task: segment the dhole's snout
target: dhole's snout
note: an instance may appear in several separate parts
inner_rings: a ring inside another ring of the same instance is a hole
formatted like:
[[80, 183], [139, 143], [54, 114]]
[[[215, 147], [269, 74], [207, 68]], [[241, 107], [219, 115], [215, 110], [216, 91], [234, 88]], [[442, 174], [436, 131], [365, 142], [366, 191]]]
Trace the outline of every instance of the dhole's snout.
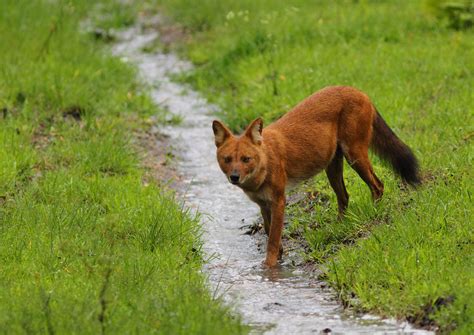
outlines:
[[232, 184], [237, 185], [239, 184], [240, 176], [237, 172], [232, 172], [229, 176], [229, 180]]

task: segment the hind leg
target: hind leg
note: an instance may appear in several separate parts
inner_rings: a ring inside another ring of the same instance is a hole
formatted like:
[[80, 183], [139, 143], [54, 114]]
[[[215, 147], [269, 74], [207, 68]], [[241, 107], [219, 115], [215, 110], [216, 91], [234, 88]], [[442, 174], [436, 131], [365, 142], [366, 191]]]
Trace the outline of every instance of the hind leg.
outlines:
[[346, 158], [351, 166], [359, 175], [369, 187], [371, 191], [374, 201], [380, 199], [383, 194], [384, 187], [382, 182], [377, 177], [374, 172], [368, 156], [368, 146], [362, 145], [357, 146], [351, 146], [344, 154]]
[[339, 216], [343, 215], [348, 205], [349, 197], [344, 184], [343, 175], [343, 154], [341, 148], [338, 146], [335, 154], [333, 159], [326, 169], [326, 173], [331, 186], [336, 194], [338, 203]]

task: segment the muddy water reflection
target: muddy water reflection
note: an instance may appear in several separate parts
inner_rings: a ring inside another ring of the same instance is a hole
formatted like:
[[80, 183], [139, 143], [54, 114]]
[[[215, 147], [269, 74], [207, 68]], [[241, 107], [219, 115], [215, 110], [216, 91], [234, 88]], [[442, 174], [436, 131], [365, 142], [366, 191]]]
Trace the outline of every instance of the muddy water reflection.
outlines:
[[205, 268], [212, 290], [232, 306], [243, 318], [245, 322], [253, 326], [253, 333], [284, 334], [305, 334], [325, 332], [351, 334], [368, 334], [427, 333], [423, 331], [413, 330], [407, 323], [398, 323], [393, 320], [383, 320], [369, 315], [357, 316], [343, 309], [334, 299], [334, 292], [317, 280], [312, 274], [286, 264], [275, 270], [263, 270], [260, 264], [264, 258], [264, 236], [251, 237], [243, 234], [242, 225], [253, 223], [259, 212], [256, 206], [246, 198], [243, 192], [229, 184], [219, 169], [215, 159], [215, 150], [211, 125], [216, 107], [209, 104], [196, 92], [189, 88], [171, 81], [170, 76], [192, 69], [192, 65], [172, 54], [149, 54], [142, 52], [142, 48], [157, 37], [156, 31], [134, 27], [119, 34], [120, 40], [114, 47], [114, 53], [137, 66], [141, 77], [154, 87], [152, 94], [155, 102], [182, 117], [183, 121], [179, 126], [162, 129], [176, 144], [175, 150], [179, 158], [179, 170], [185, 177], [182, 196], [188, 206], [203, 213], [202, 222], [204, 229], [205, 251], [212, 258]]

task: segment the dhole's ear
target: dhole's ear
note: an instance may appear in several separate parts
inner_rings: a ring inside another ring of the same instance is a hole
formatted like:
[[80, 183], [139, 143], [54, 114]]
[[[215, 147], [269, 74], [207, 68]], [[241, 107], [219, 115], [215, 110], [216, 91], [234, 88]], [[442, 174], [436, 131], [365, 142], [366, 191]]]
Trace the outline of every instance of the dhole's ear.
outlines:
[[245, 135], [249, 137], [252, 141], [255, 144], [259, 145], [261, 144], [263, 139], [262, 136], [263, 124], [263, 120], [260, 118], [258, 118], [252, 122], [247, 128], [245, 132]]
[[215, 141], [216, 147], [220, 147], [232, 134], [230, 131], [224, 124], [217, 120], [214, 120], [212, 124], [213, 131], [215, 136]]

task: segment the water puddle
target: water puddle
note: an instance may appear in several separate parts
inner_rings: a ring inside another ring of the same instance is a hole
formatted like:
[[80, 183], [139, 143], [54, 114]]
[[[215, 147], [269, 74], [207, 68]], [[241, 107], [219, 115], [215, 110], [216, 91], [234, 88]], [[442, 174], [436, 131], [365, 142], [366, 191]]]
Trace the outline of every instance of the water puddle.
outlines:
[[217, 107], [209, 104], [200, 94], [187, 87], [172, 81], [169, 77], [192, 69], [192, 65], [171, 53], [144, 53], [142, 48], [157, 38], [157, 31], [140, 25], [118, 33], [119, 42], [112, 48], [115, 54], [137, 66], [142, 79], [153, 87], [152, 94], [154, 101], [171, 112], [182, 117], [182, 123], [178, 126], [164, 127], [161, 131], [169, 135], [176, 146], [176, 152], [179, 159], [179, 171], [185, 177], [182, 195], [187, 205], [201, 212], [204, 230], [205, 252], [212, 257], [204, 270], [208, 275], [211, 287], [216, 296], [220, 296], [241, 315], [246, 323], [252, 326], [254, 334], [308, 334], [317, 333], [352, 334], [427, 334], [427, 331], [413, 329], [409, 324], [366, 315], [357, 316], [341, 307], [334, 298], [335, 293], [315, 278], [313, 274], [287, 264], [276, 270], [264, 270], [261, 266], [265, 249], [265, 238], [258, 234], [254, 237], [245, 234], [241, 227], [254, 222], [259, 212], [257, 207], [238, 189], [228, 183], [218, 167], [215, 157], [215, 149], [211, 124]]

